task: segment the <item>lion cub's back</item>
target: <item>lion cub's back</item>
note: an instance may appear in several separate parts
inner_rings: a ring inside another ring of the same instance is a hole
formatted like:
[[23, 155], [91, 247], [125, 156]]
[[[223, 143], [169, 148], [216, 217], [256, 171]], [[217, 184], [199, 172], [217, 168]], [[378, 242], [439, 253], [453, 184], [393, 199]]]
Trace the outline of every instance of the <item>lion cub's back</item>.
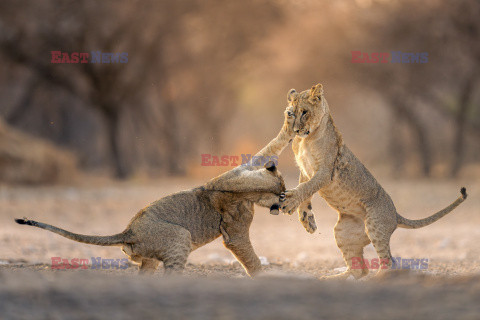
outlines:
[[129, 226], [133, 232], [144, 232], [147, 230], [153, 231], [157, 226], [165, 223], [165, 222], [181, 226], [188, 230], [191, 234], [193, 243], [202, 243], [211, 241], [219, 236], [220, 215], [212, 206], [208, 197], [209, 191], [205, 191], [201, 188], [196, 188], [191, 190], [181, 191], [162, 198], [152, 203], [140, 211], [132, 220]]
[[362, 203], [367, 206], [381, 198], [389, 199], [391, 203], [391, 199], [382, 187], [371, 173], [352, 152], [348, 147], [344, 146], [342, 151], [343, 155], [339, 162], [334, 174], [334, 179], [338, 179], [343, 188], [350, 193], [361, 200]]

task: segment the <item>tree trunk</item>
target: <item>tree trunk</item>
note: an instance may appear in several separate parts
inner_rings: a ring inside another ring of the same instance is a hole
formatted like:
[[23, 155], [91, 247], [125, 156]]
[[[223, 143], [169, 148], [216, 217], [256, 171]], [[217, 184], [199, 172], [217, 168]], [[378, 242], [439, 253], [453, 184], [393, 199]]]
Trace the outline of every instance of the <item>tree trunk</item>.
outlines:
[[418, 152], [420, 156], [422, 164], [422, 174], [427, 177], [430, 176], [431, 172], [432, 160], [430, 144], [429, 145], [425, 127], [423, 126], [418, 117], [411, 109], [405, 106], [406, 102], [398, 99], [394, 99], [392, 106], [401, 117], [405, 119], [410, 127], [416, 138]]
[[[119, 179], [126, 179], [131, 173], [131, 171], [126, 164], [121, 149], [121, 144], [119, 135], [120, 125], [119, 121], [120, 119], [120, 109], [115, 111], [105, 112], [107, 128], [108, 140], [109, 145], [110, 149], [110, 153], [113, 165], [115, 177]], [[106, 108], [102, 108], [102, 110], [113, 110], [107, 107]]]
[[36, 76], [33, 76], [33, 78], [29, 80], [25, 87], [24, 93], [19, 102], [12, 112], [6, 116], [6, 120], [8, 124], [13, 125], [17, 125], [21, 120], [23, 116], [27, 113], [36, 90], [39, 83], [40, 82]]
[[401, 132], [402, 117], [400, 112], [395, 109], [392, 113], [391, 120], [389, 152], [392, 159], [393, 166], [392, 168], [393, 172], [392, 173], [394, 177], [400, 177], [404, 173], [405, 167], [405, 153], [404, 146], [402, 141]]
[[471, 106], [471, 100], [473, 92], [474, 84], [476, 80], [476, 76], [472, 74], [466, 81], [463, 87], [459, 98], [458, 109], [456, 119], [456, 125], [454, 142], [453, 147], [453, 160], [450, 173], [451, 177], [456, 177], [460, 170], [463, 163], [465, 152], [465, 136], [466, 124], [467, 116]]
[[[168, 108], [170, 114], [169, 117], [170, 125], [165, 128], [164, 133], [164, 139], [166, 139], [168, 147], [167, 166], [168, 173], [171, 175], [185, 175], [185, 160], [187, 157], [185, 153], [191, 151], [187, 150], [184, 150], [183, 146], [182, 137], [185, 137], [178, 120], [178, 114], [176, 109], [172, 106]], [[167, 107], [169, 104], [167, 102]]]

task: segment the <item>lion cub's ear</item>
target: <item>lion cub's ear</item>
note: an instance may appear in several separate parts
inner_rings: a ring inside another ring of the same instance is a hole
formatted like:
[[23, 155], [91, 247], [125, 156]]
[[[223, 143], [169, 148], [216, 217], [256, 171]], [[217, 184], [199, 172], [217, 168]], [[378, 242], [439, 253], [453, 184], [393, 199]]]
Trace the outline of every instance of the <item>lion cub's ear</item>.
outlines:
[[274, 172], [277, 170], [275, 163], [272, 161], [270, 161], [268, 162], [263, 166], [269, 171]]
[[320, 100], [323, 95], [323, 85], [321, 84], [317, 84], [311, 88], [310, 93], [311, 98]]
[[297, 93], [295, 89], [290, 89], [287, 95], [287, 98], [288, 102], [292, 102], [296, 96], [297, 94]]

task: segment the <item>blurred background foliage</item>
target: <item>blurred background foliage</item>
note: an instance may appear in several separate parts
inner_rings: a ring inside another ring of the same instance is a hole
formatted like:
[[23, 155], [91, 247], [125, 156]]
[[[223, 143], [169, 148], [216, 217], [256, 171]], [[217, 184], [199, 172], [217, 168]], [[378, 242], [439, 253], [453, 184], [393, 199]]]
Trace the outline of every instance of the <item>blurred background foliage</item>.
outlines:
[[[139, 176], [182, 175], [205, 176], [230, 169], [201, 167], [201, 154], [228, 155], [253, 154], [275, 136], [282, 124], [287, 92], [290, 88], [304, 90], [319, 82], [324, 84], [331, 111], [348, 145], [372, 171], [400, 177], [453, 177], [473, 174], [480, 160], [480, 2], [473, 0], [426, 1], [350, 0], [326, 1], [302, 0], [270, 0], [220, 1], [207, 0], [113, 1], [8, 0], [0, 2], [0, 118], [0, 181], [33, 183], [54, 182], [75, 171], [73, 162], [79, 171], [124, 179]], [[57, 50], [69, 52], [128, 52], [128, 64], [52, 64], [50, 52]], [[351, 51], [369, 52], [428, 52], [428, 64], [356, 64], [351, 62]], [[280, 162], [282, 170], [295, 169], [289, 152]], [[22, 174], [2, 174], [14, 170]], [[39, 176], [38, 171], [51, 172]]]

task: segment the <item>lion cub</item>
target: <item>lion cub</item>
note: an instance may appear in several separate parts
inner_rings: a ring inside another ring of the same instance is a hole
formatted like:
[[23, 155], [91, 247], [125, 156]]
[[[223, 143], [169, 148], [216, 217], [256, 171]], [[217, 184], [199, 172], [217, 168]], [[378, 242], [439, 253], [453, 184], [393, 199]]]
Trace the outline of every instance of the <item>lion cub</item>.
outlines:
[[283, 179], [272, 160], [262, 168], [250, 166], [240, 166], [223, 174], [200, 187], [167, 196], [151, 204], [137, 213], [123, 232], [109, 236], [92, 236], [76, 234], [51, 225], [26, 219], [14, 219], [18, 223], [38, 227], [58, 234], [69, 239], [84, 243], [105, 246], [123, 246], [122, 250], [131, 260], [140, 264], [140, 272], [154, 272], [161, 260], [164, 265], [165, 273], [184, 271], [188, 255], [194, 250], [214, 240], [222, 235], [225, 245], [241, 263], [251, 277], [261, 270], [260, 260], [255, 253], [249, 238], [249, 229], [254, 213], [254, 203], [271, 209], [271, 214], [278, 214], [279, 196], [286, 189]]
[[285, 123], [290, 123], [296, 136], [292, 145], [296, 160], [300, 170], [300, 183], [296, 188], [286, 191], [282, 206], [282, 210], [290, 214], [297, 208], [301, 217], [305, 219], [311, 214], [311, 198], [317, 191], [339, 215], [334, 231], [336, 242], [342, 253], [347, 266], [347, 271], [337, 276], [344, 278], [353, 275], [356, 279], [368, 274], [368, 269], [352, 269], [352, 258], [363, 258], [363, 248], [371, 242], [381, 261], [389, 261], [389, 267], [392, 263], [390, 248], [390, 237], [396, 228], [418, 228], [426, 226], [445, 216], [465, 200], [467, 196], [465, 188], [461, 188], [461, 194], [454, 202], [444, 209], [427, 218], [419, 220], [409, 220], [398, 214], [390, 197], [371, 174], [355, 156], [345, 144], [331, 117], [321, 83], [308, 90], [298, 93], [292, 88], [288, 93]]

